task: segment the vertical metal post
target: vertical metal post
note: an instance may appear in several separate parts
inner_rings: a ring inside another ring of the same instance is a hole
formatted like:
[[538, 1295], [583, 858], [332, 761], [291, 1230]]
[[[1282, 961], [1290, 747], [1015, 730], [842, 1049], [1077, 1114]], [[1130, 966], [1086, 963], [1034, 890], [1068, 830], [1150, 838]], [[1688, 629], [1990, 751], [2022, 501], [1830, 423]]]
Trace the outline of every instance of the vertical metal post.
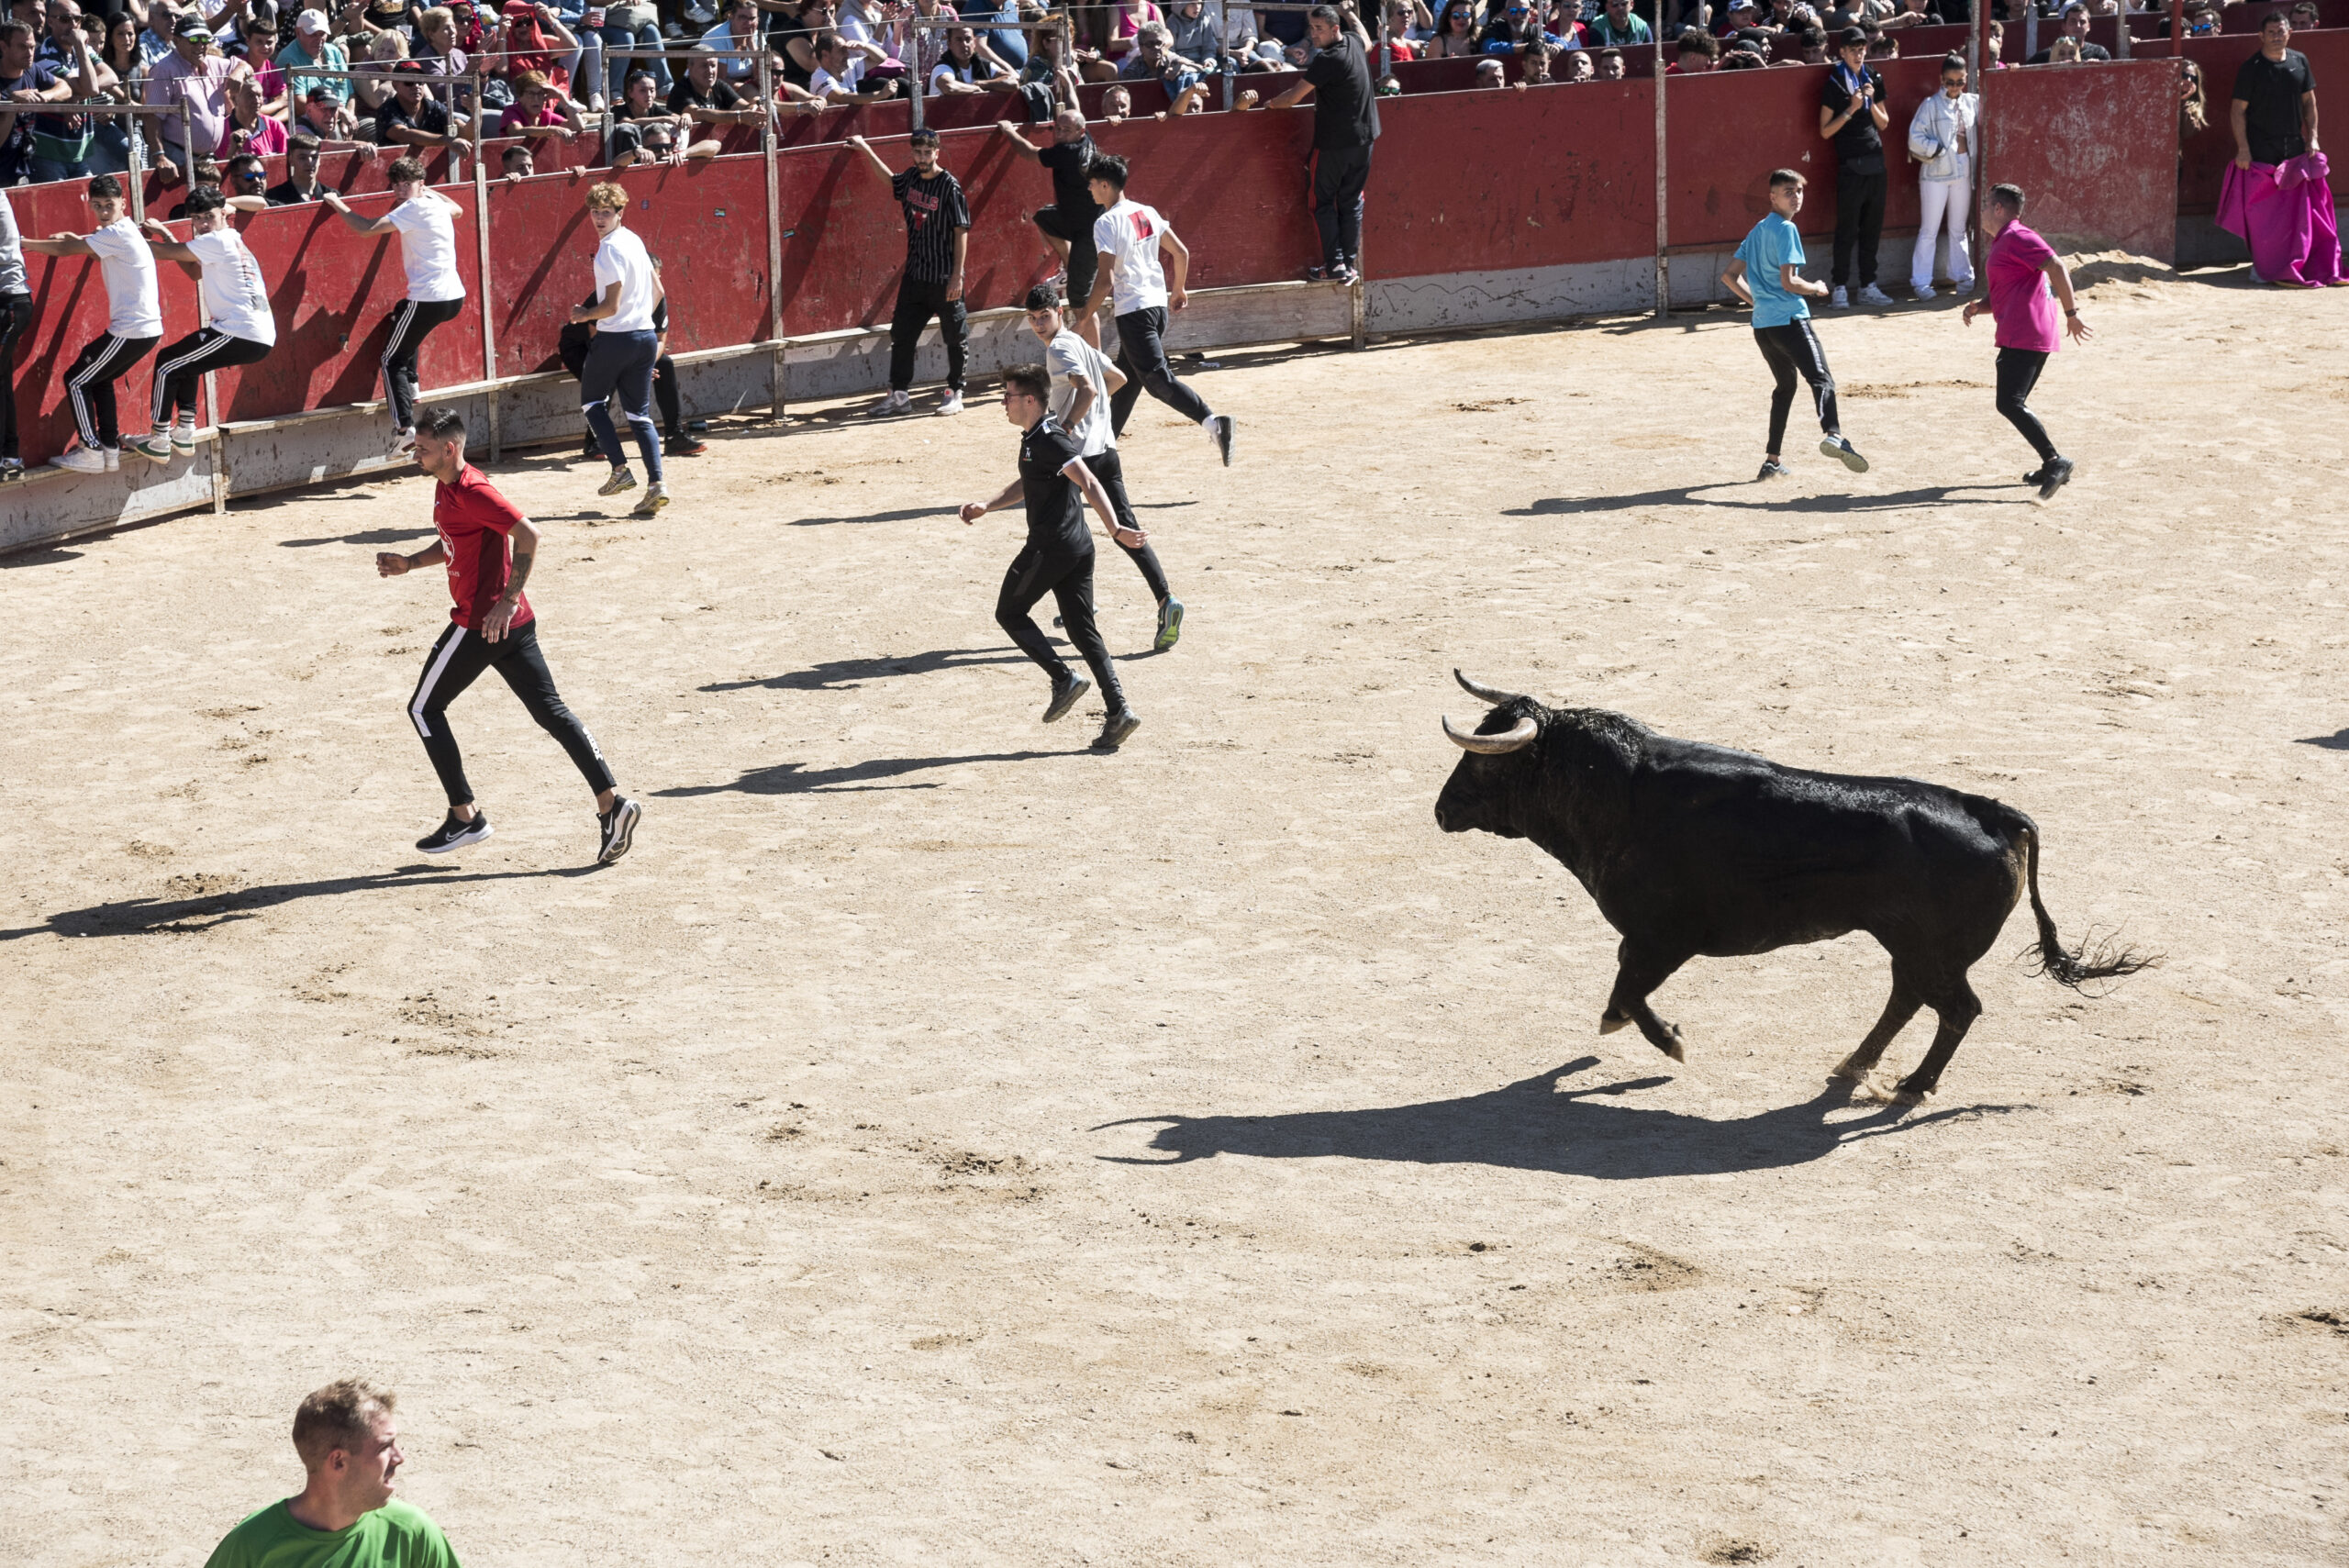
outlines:
[[127, 177], [131, 215], [135, 226], [145, 222], [144, 190], [145, 170], [143, 166], [143, 128], [141, 117], [135, 113], [126, 113], [125, 118], [130, 136], [130, 144], [133, 153]]
[[1217, 37], [1223, 91], [1223, 110], [1228, 113], [1233, 109], [1235, 99], [1235, 62], [1229, 50], [1228, 38], [1228, 0], [1215, 0]]
[[1655, 313], [1660, 320], [1669, 316], [1670, 305], [1667, 191], [1668, 174], [1665, 61], [1664, 54], [1664, 0], [1655, 0], [1653, 52], [1653, 73], [1654, 96], [1655, 228], [1654, 282]]
[[2115, 59], [2125, 61], [2132, 58], [2132, 33], [2129, 7], [2124, 4], [2116, 16], [2116, 41], [2113, 53]]
[[2026, 60], [2038, 50], [2038, 38], [2039, 8], [2035, 0], [2025, 6], [2025, 32], [2023, 49]]
[[1969, 54], [1973, 67], [1971, 85], [1977, 97], [1977, 108], [1968, 150], [1970, 179], [1973, 193], [1965, 240], [1973, 261], [1969, 272], [1987, 293], [1986, 248], [1980, 237], [1979, 216], [1985, 209], [1988, 186], [1987, 135], [1991, 59], [1987, 52], [1990, 0], [1974, 0], [1974, 14], [1969, 31]]
[[783, 303], [780, 297], [782, 223], [779, 196], [776, 111], [772, 96], [770, 56], [762, 49], [757, 63], [759, 88], [765, 108], [761, 139], [767, 239], [767, 289], [769, 306], [768, 335], [772, 342], [770, 417], [781, 420], [785, 413], [787, 384], [787, 347], [784, 336]]
[[910, 83], [909, 112], [911, 131], [918, 132], [924, 128], [924, 100], [927, 91], [927, 84], [920, 69], [921, 52], [920, 40], [924, 32], [918, 23], [907, 29], [913, 42], [914, 62], [913, 78]]
[[482, 72], [478, 60], [473, 67], [473, 105], [472, 157], [479, 281], [478, 298], [484, 380], [492, 384], [487, 393], [490, 455], [494, 463], [502, 458], [502, 401], [499, 389], [493, 305], [495, 297], [493, 277], [487, 180], [481, 155]]
[[2182, 58], [2184, 28], [2184, 0], [2172, 0], [2169, 8], [2170, 57]]
[[1382, 79], [1391, 71], [1392, 60], [1390, 14], [1382, 6], [1378, 47], [1378, 76]]

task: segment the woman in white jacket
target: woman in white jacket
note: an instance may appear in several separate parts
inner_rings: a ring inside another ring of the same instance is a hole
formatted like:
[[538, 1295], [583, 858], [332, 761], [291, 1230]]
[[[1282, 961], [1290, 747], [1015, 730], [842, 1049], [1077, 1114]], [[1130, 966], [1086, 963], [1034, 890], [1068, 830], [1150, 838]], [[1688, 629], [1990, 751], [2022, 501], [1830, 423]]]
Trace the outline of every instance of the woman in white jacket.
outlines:
[[1949, 265], [1954, 289], [1962, 294], [1971, 289], [1973, 280], [1967, 244], [1972, 150], [1979, 105], [1979, 95], [1967, 92], [1968, 74], [1964, 57], [1951, 52], [1943, 61], [1940, 90], [1928, 97], [1917, 108], [1908, 132], [1909, 153], [1920, 163], [1920, 225], [1913, 255], [1910, 279], [1916, 297], [1923, 301], [1937, 297], [1932, 285], [1938, 237], [1945, 226], [1949, 239]]

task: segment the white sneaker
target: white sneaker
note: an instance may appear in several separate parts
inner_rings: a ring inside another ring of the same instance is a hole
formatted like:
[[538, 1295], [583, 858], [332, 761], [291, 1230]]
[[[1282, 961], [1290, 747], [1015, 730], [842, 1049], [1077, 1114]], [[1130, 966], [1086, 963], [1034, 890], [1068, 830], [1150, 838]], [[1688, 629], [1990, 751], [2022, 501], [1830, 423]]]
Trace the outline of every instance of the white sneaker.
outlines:
[[1828, 302], [1831, 308], [1839, 309], [1847, 308], [1850, 304], [1846, 288], [1839, 284], [1832, 289]]
[[961, 392], [950, 390], [948, 395], [935, 412], [940, 416], [948, 416], [958, 415], [965, 410]]
[[884, 417], [909, 412], [910, 399], [908, 394], [902, 390], [892, 390], [881, 404], [869, 410], [869, 417]]
[[1858, 297], [1862, 303], [1872, 306], [1890, 306], [1896, 302], [1876, 284], [1871, 284], [1862, 289]]
[[415, 446], [415, 433], [412, 428], [401, 428], [393, 433], [387, 454], [394, 457], [404, 457], [413, 452]]
[[1954, 295], [1969, 295], [1974, 286], [1974, 278], [1969, 275], [1964, 278], [1951, 280], [1950, 290]]
[[1932, 301], [1938, 297], [1937, 292], [1928, 284], [1916, 284], [1913, 288], [1914, 297], [1920, 301]]
[[72, 472], [88, 473], [104, 473], [107, 466], [99, 450], [77, 444], [49, 459], [49, 465]]
[[118, 472], [120, 465], [120, 454], [119, 448], [110, 446], [98, 449], [104, 463], [104, 471], [108, 473]]

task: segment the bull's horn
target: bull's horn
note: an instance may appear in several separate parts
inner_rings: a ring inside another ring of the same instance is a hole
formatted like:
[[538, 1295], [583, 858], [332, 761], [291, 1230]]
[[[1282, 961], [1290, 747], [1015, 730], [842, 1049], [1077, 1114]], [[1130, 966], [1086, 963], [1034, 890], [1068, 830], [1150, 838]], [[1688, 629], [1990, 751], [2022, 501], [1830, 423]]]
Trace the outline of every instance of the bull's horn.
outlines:
[[1496, 706], [1503, 705], [1519, 700], [1520, 695], [1485, 686], [1470, 679], [1455, 668], [1455, 679], [1462, 687], [1471, 695]]
[[1522, 718], [1508, 732], [1497, 734], [1480, 734], [1456, 729], [1447, 716], [1442, 721], [1446, 737], [1464, 751], [1481, 754], [1503, 754], [1516, 751], [1531, 744], [1537, 735], [1539, 727], [1537, 721], [1530, 717]]

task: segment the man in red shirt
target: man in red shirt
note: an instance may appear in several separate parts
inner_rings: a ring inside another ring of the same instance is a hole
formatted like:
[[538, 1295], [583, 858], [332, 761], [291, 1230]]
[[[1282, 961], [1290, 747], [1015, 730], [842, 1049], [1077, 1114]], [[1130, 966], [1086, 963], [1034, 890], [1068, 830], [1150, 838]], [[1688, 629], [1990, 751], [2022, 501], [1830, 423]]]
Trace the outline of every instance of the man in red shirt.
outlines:
[[628, 852], [641, 807], [617, 791], [613, 775], [587, 729], [561, 700], [538, 645], [534, 613], [524, 595], [540, 536], [533, 525], [464, 460], [465, 427], [454, 409], [427, 408], [418, 416], [415, 461], [435, 480], [434, 519], [440, 540], [418, 554], [378, 553], [378, 573], [387, 578], [445, 562], [453, 606], [451, 623], [429, 653], [408, 710], [451, 804], [441, 827], [416, 845], [428, 855], [448, 852], [487, 839], [492, 831], [485, 815], [476, 807], [446, 715], [447, 706], [485, 670], [496, 668], [536, 721], [562, 744], [596, 795], [601, 840], [597, 862], [607, 865]]
[[2017, 428], [2043, 459], [2041, 469], [2024, 476], [2024, 483], [2038, 484], [2042, 500], [2051, 499], [2072, 478], [2075, 463], [2060, 456], [2041, 422], [2026, 404], [2049, 357], [2060, 345], [2055, 306], [2060, 301], [2065, 332], [2083, 342], [2092, 335], [2078, 313], [2067, 269], [2050, 245], [2020, 221], [2026, 197], [2019, 186], [2003, 183], [1994, 186], [1978, 221], [1988, 244], [1984, 272], [1988, 298], [1967, 303], [1962, 315], [1967, 326], [1985, 308], [1994, 316], [1998, 352], [1996, 405], [1999, 413]]

